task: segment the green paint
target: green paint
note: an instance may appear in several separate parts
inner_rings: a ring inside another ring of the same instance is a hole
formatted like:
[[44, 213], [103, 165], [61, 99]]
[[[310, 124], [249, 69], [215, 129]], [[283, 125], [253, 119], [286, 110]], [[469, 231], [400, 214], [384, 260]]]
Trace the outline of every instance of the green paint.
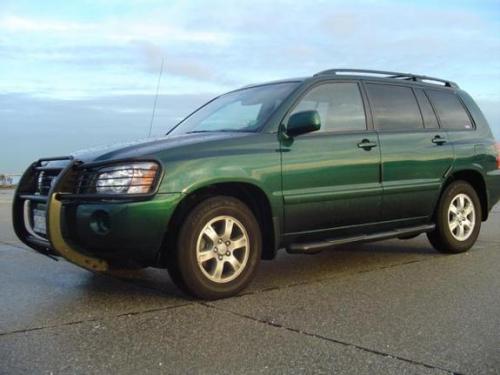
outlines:
[[[163, 166], [164, 174], [156, 194], [142, 201], [76, 200], [64, 207], [62, 220], [64, 237], [83, 251], [108, 259], [126, 257], [154, 265], [162, 248], [167, 230], [179, 231], [170, 220], [181, 203], [200, 190], [215, 186], [249, 186], [263, 194], [271, 211], [270, 226], [276, 237], [275, 244], [265, 244], [273, 248], [311, 239], [322, 239], [348, 235], [376, 233], [383, 230], [430, 223], [444, 184], [459, 173], [480, 180], [486, 186], [485, 204], [488, 210], [500, 199], [500, 173], [496, 166], [496, 153], [491, 132], [479, 109], [466, 93], [454, 87], [444, 89], [459, 93], [478, 128], [471, 130], [421, 129], [414, 131], [376, 131], [373, 125], [371, 108], [363, 88], [363, 80], [386, 82], [380, 79], [355, 76], [337, 76], [327, 74], [297, 81], [294, 88], [281, 102], [258, 131], [251, 133], [209, 133], [185, 135], [120, 148], [82, 158], [84, 162], [130, 159], [158, 160]], [[320, 130], [312, 113], [296, 120], [311, 122], [311, 132], [294, 136], [286, 133], [287, 115], [298, 99], [312, 87], [323, 82], [356, 82], [361, 89], [366, 113], [367, 130], [346, 132], [325, 132]], [[415, 85], [423, 88], [436, 87], [416, 82], [401, 81], [401, 85]], [[431, 141], [437, 135], [447, 139], [447, 143], [439, 145]], [[365, 139], [375, 147], [364, 148], [357, 146]], [[16, 230], [21, 237], [22, 231]]]

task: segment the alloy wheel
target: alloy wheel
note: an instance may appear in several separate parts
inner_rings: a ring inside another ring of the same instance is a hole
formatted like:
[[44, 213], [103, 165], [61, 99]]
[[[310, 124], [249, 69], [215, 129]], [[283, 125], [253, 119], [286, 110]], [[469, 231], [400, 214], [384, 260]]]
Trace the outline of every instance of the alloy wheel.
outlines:
[[198, 237], [196, 250], [197, 262], [199, 267], [204, 275], [211, 281], [217, 283], [227, 283], [235, 279], [243, 272], [248, 261], [250, 249], [250, 243], [248, 233], [242, 224], [236, 218], [229, 216], [219, 216], [209, 221], [203, 228]]
[[459, 241], [464, 241], [468, 239], [472, 233], [474, 229], [476, 221], [475, 209], [471, 198], [467, 194], [461, 193], [452, 198], [448, 211], [448, 226], [453, 237]]

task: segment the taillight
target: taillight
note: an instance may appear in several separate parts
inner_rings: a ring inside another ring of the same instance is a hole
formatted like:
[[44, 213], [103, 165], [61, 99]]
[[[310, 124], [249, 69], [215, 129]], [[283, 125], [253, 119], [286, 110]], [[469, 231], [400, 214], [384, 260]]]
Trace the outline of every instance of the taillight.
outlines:
[[497, 164], [497, 169], [500, 169], [500, 142], [497, 142], [496, 145], [496, 150], [497, 154], [496, 158]]

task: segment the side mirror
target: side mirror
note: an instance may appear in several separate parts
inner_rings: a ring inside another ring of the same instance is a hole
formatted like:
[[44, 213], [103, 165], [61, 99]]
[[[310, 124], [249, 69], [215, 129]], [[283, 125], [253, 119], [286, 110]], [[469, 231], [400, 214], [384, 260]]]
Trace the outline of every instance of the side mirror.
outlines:
[[321, 121], [319, 113], [315, 110], [307, 110], [309, 111], [304, 111], [293, 114], [289, 119], [287, 124], [286, 133], [287, 135], [292, 137], [319, 130], [321, 127]]

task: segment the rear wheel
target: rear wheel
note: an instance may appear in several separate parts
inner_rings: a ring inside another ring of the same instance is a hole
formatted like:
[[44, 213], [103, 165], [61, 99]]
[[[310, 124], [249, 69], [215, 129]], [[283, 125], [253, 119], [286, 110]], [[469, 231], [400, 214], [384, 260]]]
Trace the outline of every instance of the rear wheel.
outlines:
[[255, 272], [261, 256], [261, 238], [260, 227], [250, 209], [243, 203], [235, 198], [219, 196], [206, 199], [194, 208], [186, 217], [179, 233], [176, 250], [171, 255], [169, 271], [175, 283], [184, 291], [194, 296], [205, 299], [214, 299], [227, 297], [235, 294], [242, 290], [251, 280]]
[[481, 207], [479, 199], [476, 192], [472, 186], [466, 182], [462, 181], [455, 181], [448, 186], [443, 193], [437, 209], [436, 218], [436, 230], [432, 232], [428, 233], [428, 237], [434, 248], [443, 253], [460, 253], [469, 250], [474, 244], [479, 234], [481, 223]]

